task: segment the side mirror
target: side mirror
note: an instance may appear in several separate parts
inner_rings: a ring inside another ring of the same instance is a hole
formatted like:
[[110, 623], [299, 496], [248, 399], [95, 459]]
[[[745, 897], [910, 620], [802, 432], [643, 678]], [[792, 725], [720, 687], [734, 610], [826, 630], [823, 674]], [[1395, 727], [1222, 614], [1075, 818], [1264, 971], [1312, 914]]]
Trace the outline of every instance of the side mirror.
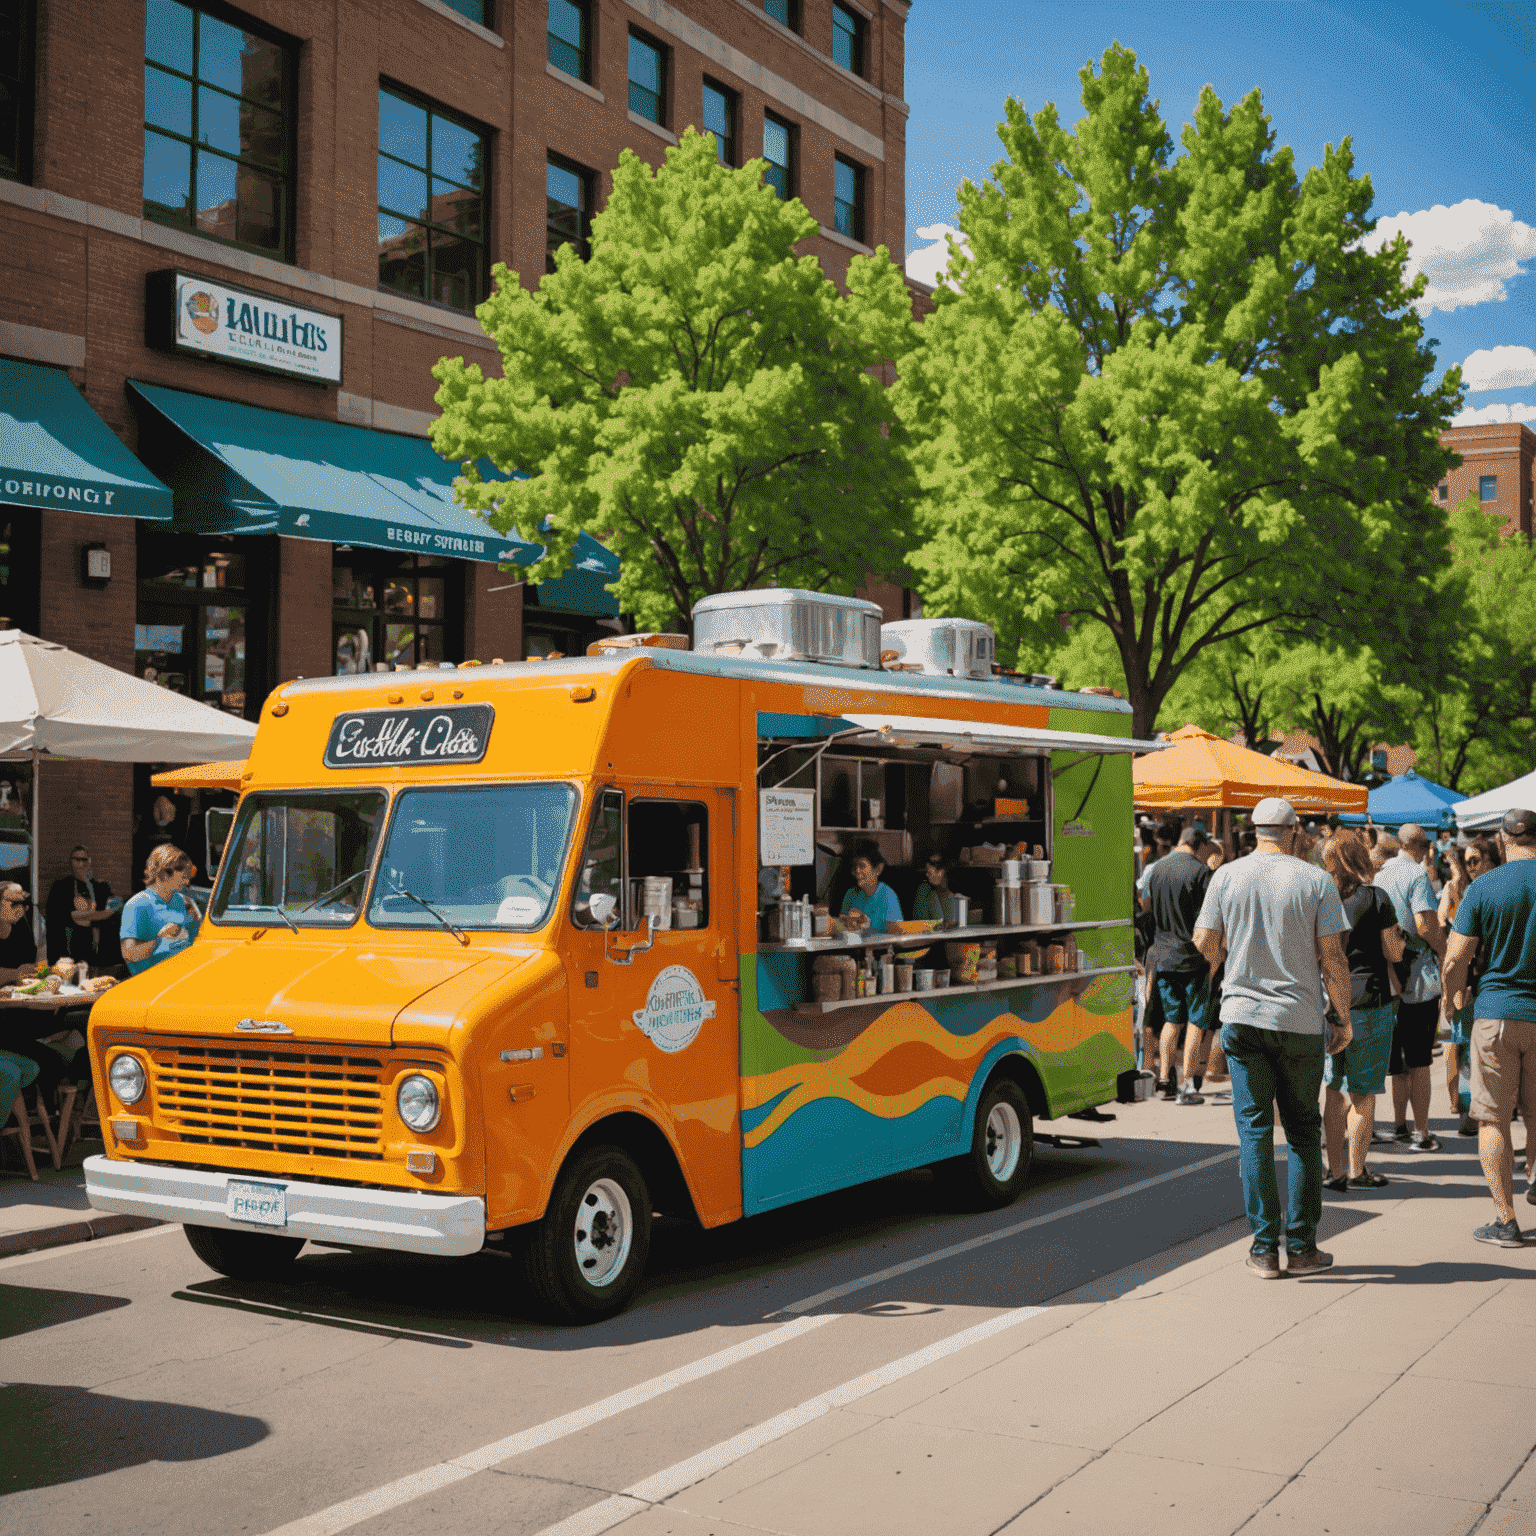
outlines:
[[612, 893], [598, 893], [591, 896], [589, 903], [589, 912], [594, 921], [605, 929], [611, 928], [617, 912], [617, 899]]

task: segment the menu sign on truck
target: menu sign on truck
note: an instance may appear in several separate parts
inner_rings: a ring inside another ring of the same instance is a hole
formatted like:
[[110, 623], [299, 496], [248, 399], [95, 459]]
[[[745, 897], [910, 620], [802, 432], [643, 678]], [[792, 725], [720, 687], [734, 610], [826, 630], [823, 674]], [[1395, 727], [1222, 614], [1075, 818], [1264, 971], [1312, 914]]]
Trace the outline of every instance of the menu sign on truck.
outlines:
[[183, 353], [191, 353], [327, 384], [341, 384], [343, 317], [294, 304], [273, 296], [215, 281], [203, 275], [173, 269], [149, 273], [146, 292], [146, 335], [151, 345]]
[[807, 865], [815, 862], [814, 827], [815, 791], [772, 789], [759, 792], [759, 864], [767, 866]]
[[471, 764], [484, 759], [495, 711], [489, 703], [438, 708], [359, 711], [340, 715], [334, 719], [323, 760], [327, 768], [366, 768], [419, 764]]

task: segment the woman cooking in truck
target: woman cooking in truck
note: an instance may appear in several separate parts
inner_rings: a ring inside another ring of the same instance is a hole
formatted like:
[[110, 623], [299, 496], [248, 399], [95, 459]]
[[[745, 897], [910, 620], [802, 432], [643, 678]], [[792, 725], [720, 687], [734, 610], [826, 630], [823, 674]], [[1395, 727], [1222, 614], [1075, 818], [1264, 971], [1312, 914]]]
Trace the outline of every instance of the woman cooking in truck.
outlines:
[[841, 911], [844, 924], [853, 931], [868, 929], [875, 933], [887, 932], [887, 924], [903, 920], [900, 904], [895, 892], [881, 880], [885, 865], [878, 846], [873, 840], [862, 840], [854, 847], [852, 869], [855, 885], [845, 896]]

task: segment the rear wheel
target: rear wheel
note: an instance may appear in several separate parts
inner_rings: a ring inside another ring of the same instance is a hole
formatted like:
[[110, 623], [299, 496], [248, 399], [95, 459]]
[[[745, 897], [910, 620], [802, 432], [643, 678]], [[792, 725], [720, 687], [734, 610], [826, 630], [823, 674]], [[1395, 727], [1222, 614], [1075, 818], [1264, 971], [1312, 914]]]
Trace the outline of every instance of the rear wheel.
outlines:
[[983, 1092], [977, 1105], [970, 1151], [945, 1165], [959, 1200], [969, 1208], [996, 1209], [1012, 1203], [1028, 1181], [1033, 1149], [1032, 1120], [1024, 1092], [1012, 1079], [1002, 1078], [993, 1081]]
[[523, 1261], [529, 1287], [543, 1308], [560, 1320], [579, 1323], [598, 1321], [617, 1314], [632, 1301], [643, 1276], [651, 1236], [651, 1198], [640, 1169], [626, 1152], [614, 1146], [599, 1146], [578, 1154], [561, 1171], [544, 1218], [528, 1234]]
[[203, 1263], [220, 1273], [234, 1279], [273, 1279], [286, 1274], [304, 1245], [304, 1239], [213, 1228], [188, 1224], [183, 1228], [192, 1250]]

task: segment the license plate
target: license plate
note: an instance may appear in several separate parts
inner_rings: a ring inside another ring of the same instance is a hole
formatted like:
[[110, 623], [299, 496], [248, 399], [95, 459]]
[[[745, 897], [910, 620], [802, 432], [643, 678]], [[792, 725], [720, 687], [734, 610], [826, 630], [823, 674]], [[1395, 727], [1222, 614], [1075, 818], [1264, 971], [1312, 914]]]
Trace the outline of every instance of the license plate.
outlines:
[[286, 1227], [286, 1187], [279, 1185], [231, 1180], [227, 1186], [226, 1199], [226, 1215], [232, 1219], [265, 1226]]

